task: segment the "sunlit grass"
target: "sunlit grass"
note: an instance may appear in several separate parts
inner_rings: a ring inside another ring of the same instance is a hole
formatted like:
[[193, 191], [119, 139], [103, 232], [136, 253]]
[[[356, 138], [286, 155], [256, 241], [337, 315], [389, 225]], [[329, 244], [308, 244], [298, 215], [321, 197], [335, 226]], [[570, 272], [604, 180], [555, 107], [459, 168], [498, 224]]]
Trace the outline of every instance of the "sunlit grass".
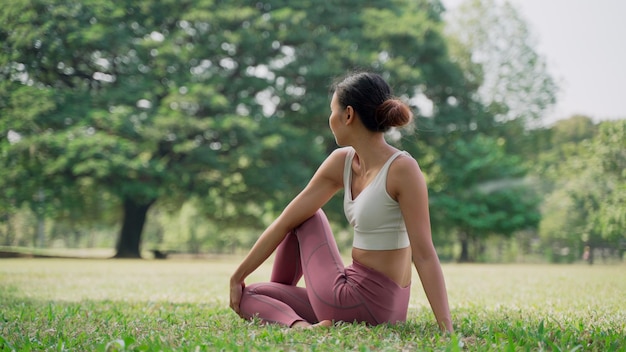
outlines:
[[[311, 350], [324, 351], [347, 350], [494, 350], [626, 350], [626, 266], [470, 265], [444, 265], [456, 334], [448, 336], [438, 332], [418, 278], [414, 275], [409, 320], [405, 325], [370, 327], [354, 324], [343, 324], [323, 331], [293, 331], [274, 326], [263, 326], [243, 321], [228, 309], [228, 278], [240, 258], [225, 258], [208, 260], [142, 260], [0, 259], [0, 350], [7, 346], [9, 350], [209, 350]], [[247, 282], [266, 280], [271, 266], [265, 264]]]

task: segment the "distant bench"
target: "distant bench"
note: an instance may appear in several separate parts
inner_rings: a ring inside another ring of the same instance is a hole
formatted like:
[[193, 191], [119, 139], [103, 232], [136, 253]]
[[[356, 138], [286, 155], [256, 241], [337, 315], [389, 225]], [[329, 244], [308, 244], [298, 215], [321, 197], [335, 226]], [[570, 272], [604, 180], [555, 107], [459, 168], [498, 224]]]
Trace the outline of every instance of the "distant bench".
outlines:
[[195, 259], [206, 258], [214, 255], [210, 253], [192, 252], [187, 250], [171, 249], [156, 248], [148, 250], [148, 252], [152, 253], [154, 259], [167, 259], [173, 257], [177, 259]]
[[174, 250], [154, 249], [150, 249], [152, 250], [148, 250], [153, 254], [155, 260], [156, 259], [167, 259], [168, 256], [172, 254], [182, 253], [179, 251]]

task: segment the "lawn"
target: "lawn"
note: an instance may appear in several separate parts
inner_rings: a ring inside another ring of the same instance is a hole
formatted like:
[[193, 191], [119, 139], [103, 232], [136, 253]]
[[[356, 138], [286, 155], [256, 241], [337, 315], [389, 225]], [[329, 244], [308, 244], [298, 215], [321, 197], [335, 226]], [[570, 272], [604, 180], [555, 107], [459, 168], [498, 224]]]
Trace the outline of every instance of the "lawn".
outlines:
[[[515, 351], [519, 350], [594, 351], [626, 351], [626, 266], [473, 265], [444, 264], [455, 330], [453, 335], [439, 334], [416, 274], [414, 278], [409, 319], [404, 325], [370, 327], [358, 324], [340, 324], [332, 328], [313, 331], [293, 330], [243, 321], [228, 309], [228, 278], [239, 258], [217, 258], [201, 260], [172, 260], [6, 259], [0, 260], [0, 350], [141, 351], [175, 350], [188, 351], [277, 351], [327, 351], [350, 350], [358, 351], [445, 350]], [[269, 266], [263, 266], [247, 282], [265, 280], [269, 274]]]

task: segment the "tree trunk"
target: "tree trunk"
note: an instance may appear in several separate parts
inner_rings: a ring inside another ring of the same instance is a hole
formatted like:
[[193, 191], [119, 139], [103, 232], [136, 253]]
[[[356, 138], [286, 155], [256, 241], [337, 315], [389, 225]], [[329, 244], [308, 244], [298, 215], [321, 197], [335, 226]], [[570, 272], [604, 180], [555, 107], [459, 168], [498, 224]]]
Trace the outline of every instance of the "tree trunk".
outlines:
[[589, 265], [593, 265], [594, 263], [594, 248], [593, 246], [589, 246], [589, 252], [588, 263]]
[[124, 218], [120, 236], [117, 243], [116, 250], [116, 254], [113, 258], [128, 258], [141, 259], [140, 250], [141, 237], [146, 218], [147, 211], [154, 202], [153, 200], [146, 202], [137, 202], [132, 199], [124, 199], [123, 203], [124, 211]]
[[6, 227], [5, 226], [6, 232], [4, 238], [4, 245], [9, 246], [15, 245], [14, 241], [15, 237], [14, 232], [12, 226], [12, 218], [11, 214], [7, 211], [1, 219], [5, 221]]
[[460, 233], [459, 234], [459, 238], [461, 245], [461, 251], [460, 256], [458, 260], [459, 263], [466, 263], [470, 261], [469, 254], [469, 237], [466, 232], [462, 232]]
[[37, 199], [39, 202], [37, 206], [36, 217], [37, 215], [36, 243], [35, 247], [43, 248], [45, 245], [45, 220], [44, 211], [45, 195], [44, 191], [40, 188], [37, 194]]

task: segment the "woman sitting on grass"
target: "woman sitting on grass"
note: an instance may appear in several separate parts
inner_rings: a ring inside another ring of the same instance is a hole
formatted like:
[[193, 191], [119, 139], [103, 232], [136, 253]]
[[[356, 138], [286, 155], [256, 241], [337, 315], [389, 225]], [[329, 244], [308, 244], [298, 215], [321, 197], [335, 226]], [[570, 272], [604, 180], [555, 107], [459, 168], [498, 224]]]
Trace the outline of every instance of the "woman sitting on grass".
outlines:
[[[278, 218], [265, 230], [232, 276], [230, 282], [230, 307], [246, 320], [257, 316], [264, 322], [283, 324], [289, 327], [330, 326], [333, 321], [364, 322], [373, 325], [406, 321], [413, 261], [438, 324], [442, 330], [453, 331], [444, 278], [431, 236], [426, 183], [417, 162], [407, 153], [390, 146], [384, 139], [384, 132], [395, 126], [405, 126], [413, 117], [408, 106], [392, 96], [391, 88], [378, 74], [357, 73], [348, 76], [334, 86], [329, 124], [339, 147], [322, 164], [303, 191], [291, 201]], [[321, 208], [338, 191], [344, 187], [344, 212], [354, 231], [351, 265], [344, 267], [327, 219]], [[271, 282], [245, 285], [244, 280], [276, 250]], [[304, 274], [306, 288], [295, 286]]]

